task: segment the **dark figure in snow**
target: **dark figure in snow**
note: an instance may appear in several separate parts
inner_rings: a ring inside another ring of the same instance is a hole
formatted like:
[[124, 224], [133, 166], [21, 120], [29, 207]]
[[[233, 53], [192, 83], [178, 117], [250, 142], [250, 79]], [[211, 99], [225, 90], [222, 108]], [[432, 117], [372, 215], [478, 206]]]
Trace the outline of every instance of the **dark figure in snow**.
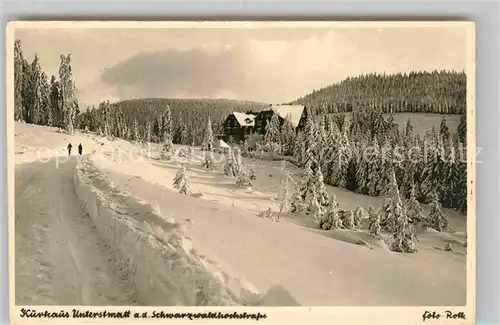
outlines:
[[78, 147], [79, 156], [80, 155], [82, 155], [83, 147], [81, 143], [80, 143]]
[[71, 152], [72, 146], [70, 142], [67, 147], [68, 151], [68, 155], [71, 155]]

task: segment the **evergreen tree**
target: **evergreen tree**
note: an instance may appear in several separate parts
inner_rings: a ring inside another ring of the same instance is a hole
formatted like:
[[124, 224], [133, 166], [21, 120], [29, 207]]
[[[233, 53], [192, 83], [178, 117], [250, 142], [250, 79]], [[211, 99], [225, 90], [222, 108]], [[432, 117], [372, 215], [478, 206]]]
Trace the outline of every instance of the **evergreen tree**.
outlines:
[[52, 110], [50, 98], [50, 86], [48, 81], [48, 77], [46, 73], [42, 71], [41, 80], [41, 86], [42, 106], [42, 110], [43, 114], [42, 119], [42, 124], [49, 126], [54, 126], [53, 110]]
[[149, 122], [147, 122], [146, 127], [146, 133], [145, 140], [148, 144], [149, 146], [152, 141], [152, 137], [151, 139], [152, 133], [151, 123]]
[[382, 161], [380, 148], [378, 142], [375, 137], [372, 146], [372, 152], [370, 152], [370, 158], [368, 161], [368, 174], [367, 189], [368, 195], [374, 196], [378, 196], [382, 191], [381, 171], [382, 167]]
[[226, 159], [224, 169], [225, 176], [234, 177], [238, 175], [239, 168], [238, 163], [235, 156], [232, 148], [228, 148], [226, 155]]
[[74, 131], [74, 121], [76, 114], [75, 104], [76, 100], [75, 95], [75, 86], [73, 80], [71, 64], [71, 53], [66, 56], [62, 55], [60, 56], [61, 62], [59, 68], [60, 82], [62, 102], [62, 111], [64, 118], [64, 128], [68, 133], [72, 134]]
[[323, 219], [324, 209], [320, 204], [318, 201], [318, 198], [315, 192], [313, 192], [307, 211], [309, 211], [309, 215], [313, 218], [314, 221], [318, 223], [318, 225], [320, 224], [322, 219]]
[[369, 157], [366, 151], [367, 147], [365, 142], [363, 142], [360, 147], [361, 153], [360, 157], [357, 163], [357, 167], [355, 171], [356, 183], [357, 187], [356, 192], [362, 194], [368, 194], [368, 181], [370, 176], [369, 173], [369, 159], [372, 157]]
[[443, 144], [440, 137], [431, 133], [432, 135], [427, 137], [425, 152], [428, 153], [424, 162], [424, 168], [422, 172], [422, 180], [421, 189], [425, 202], [429, 202], [432, 198], [434, 190], [440, 198], [441, 198], [443, 182], [443, 165], [444, 151]]
[[43, 119], [44, 115], [43, 109], [42, 82], [42, 73], [43, 73], [37, 53], [35, 53], [35, 56], [31, 66], [31, 75], [30, 81], [31, 85], [30, 108], [30, 122], [34, 124], [42, 124]]
[[419, 203], [416, 199], [416, 190], [415, 185], [416, 184], [412, 183], [410, 192], [410, 196], [406, 204], [406, 209], [408, 217], [408, 219], [411, 224], [416, 225], [424, 221], [423, 209], [421, 207]]
[[186, 166], [182, 165], [180, 170], [177, 172], [173, 182], [173, 186], [179, 191], [179, 193], [186, 195], [191, 195], [191, 191], [188, 178], [185, 167]]
[[284, 167], [283, 165], [282, 168], [284, 176], [280, 183], [281, 191], [281, 199], [279, 211], [277, 218], [279, 219], [281, 213], [290, 211], [291, 206], [292, 194], [293, 194], [291, 186], [292, 186], [293, 182], [293, 180], [289, 174], [284, 170], [283, 171]]
[[413, 127], [411, 123], [411, 118], [408, 118], [405, 130], [405, 134], [406, 138], [411, 139], [414, 137], [414, 132]]
[[449, 231], [451, 230], [448, 219], [442, 212], [441, 204], [440, 204], [438, 196], [436, 192], [434, 192], [431, 204], [431, 210], [429, 215], [424, 225], [425, 227], [433, 229], [440, 232], [445, 231]]
[[23, 115], [22, 120], [26, 122], [30, 123], [31, 119], [31, 112], [30, 108], [32, 103], [32, 95], [31, 74], [32, 74], [31, 70], [31, 66], [25, 58], [23, 58], [22, 67], [22, 76], [23, 74], [22, 83], [22, 92], [21, 97], [22, 97]]
[[399, 219], [403, 218], [407, 218], [406, 212], [400, 197], [398, 187], [395, 176], [394, 171], [391, 174], [391, 181], [387, 191], [386, 198], [383, 203], [382, 208], [382, 213], [381, 224], [382, 228], [387, 230], [391, 232], [395, 231]]
[[214, 142], [211, 119], [209, 115], [208, 119], [207, 124], [204, 135], [202, 146], [202, 150], [205, 151], [212, 151], [214, 148]]
[[368, 209], [368, 224], [369, 222], [368, 230], [369, 234], [378, 239], [381, 239], [381, 234], [380, 217], [379, 213], [375, 212], [371, 206]]
[[217, 167], [215, 165], [213, 151], [209, 150], [211, 151], [205, 152], [204, 153], [204, 160], [201, 166], [208, 170], [213, 170]]
[[304, 137], [303, 131], [302, 133], [300, 130], [295, 138], [294, 144], [293, 155], [295, 158], [298, 165], [299, 166], [303, 167], [305, 164], [304, 158], [305, 154]]
[[326, 212], [323, 218], [323, 222], [319, 227], [325, 230], [334, 229], [343, 229], [344, 227], [341, 219], [338, 212], [338, 203], [336, 199], [335, 195], [332, 195]]
[[445, 117], [443, 116], [441, 121], [440, 128], [440, 134], [443, 141], [447, 141], [449, 140], [451, 135], [450, 134], [449, 128], [448, 128]]
[[356, 228], [355, 221], [355, 216], [353, 211], [350, 211], [346, 214], [345, 219], [343, 222], [343, 225], [346, 229], [353, 230]]
[[299, 185], [299, 190], [300, 196], [302, 201], [306, 201], [311, 194], [316, 190], [314, 185], [314, 174], [312, 168], [312, 162], [313, 161], [309, 160], [308, 161], [304, 167], [302, 173], [301, 177], [301, 181]]
[[452, 138], [450, 137], [448, 143], [446, 157], [443, 162], [442, 181], [443, 181], [442, 188], [442, 202], [443, 206], [448, 207], [457, 207], [458, 196], [457, 193], [457, 186], [460, 181], [460, 177], [459, 170], [457, 163], [454, 143]]
[[465, 144], [466, 142], [467, 129], [467, 125], [466, 121], [467, 119], [466, 114], [463, 114], [460, 119], [459, 125], [458, 126], [457, 131], [460, 141], [461, 142]]
[[317, 163], [318, 163], [315, 157], [317, 143], [316, 141], [317, 139], [315, 125], [311, 117], [309, 115], [306, 120], [306, 124], [304, 132], [303, 145], [304, 150], [302, 156], [302, 162], [304, 165], [310, 162], [312, 168], [315, 169]]
[[14, 119], [17, 121], [24, 119], [25, 112], [25, 108], [23, 104], [23, 96], [24, 80], [26, 77], [24, 73], [23, 66], [24, 60], [22, 46], [20, 40], [16, 40], [14, 44]]
[[280, 146], [280, 124], [279, 117], [277, 113], [274, 113], [265, 128], [264, 143], [265, 146]]
[[242, 166], [237, 176], [237, 178], [236, 185], [240, 187], [247, 187], [252, 186], [252, 184], [250, 178], [249, 173], [246, 168]]
[[173, 144], [172, 125], [172, 121], [170, 108], [168, 104], [162, 117], [161, 132], [163, 141], [162, 146], [161, 157], [164, 159], [169, 159], [173, 151]]
[[294, 155], [295, 137], [295, 131], [289, 114], [285, 119], [281, 128], [281, 132], [280, 136], [281, 142], [283, 148], [281, 153], [287, 156], [291, 156]]
[[362, 229], [362, 221], [364, 218], [364, 211], [362, 207], [358, 207], [355, 212], [354, 215], [354, 220], [355, 228], [358, 229]]
[[334, 149], [332, 151], [332, 155], [330, 159], [329, 168], [329, 184], [333, 186], [339, 187], [346, 188], [347, 182], [347, 173], [349, 158], [347, 154], [348, 149], [345, 142], [343, 138], [339, 138], [334, 145]]
[[133, 140], [138, 141], [140, 141], [140, 138], [138, 124], [137, 119], [134, 119], [134, 127]]
[[319, 165], [316, 165], [316, 170], [313, 177], [313, 185], [317, 194], [317, 198], [320, 205], [323, 206], [327, 206], [329, 202], [329, 198], [324, 182], [323, 175], [321, 169]]
[[50, 95], [49, 93], [50, 101], [50, 106], [52, 110], [53, 126], [61, 128], [65, 125], [63, 123], [64, 119], [62, 109], [62, 97], [61, 93], [60, 82], [56, 80], [56, 77], [52, 75], [50, 83]]
[[244, 166], [242, 160], [241, 151], [239, 147], [236, 147], [233, 151], [234, 172], [234, 173], [236, 176], [240, 175], [245, 167]]
[[393, 251], [403, 253], [413, 253], [417, 251], [416, 244], [417, 239], [414, 228], [408, 221], [408, 219], [404, 213], [401, 213], [398, 217], [395, 231], [392, 236], [390, 244], [390, 249]]

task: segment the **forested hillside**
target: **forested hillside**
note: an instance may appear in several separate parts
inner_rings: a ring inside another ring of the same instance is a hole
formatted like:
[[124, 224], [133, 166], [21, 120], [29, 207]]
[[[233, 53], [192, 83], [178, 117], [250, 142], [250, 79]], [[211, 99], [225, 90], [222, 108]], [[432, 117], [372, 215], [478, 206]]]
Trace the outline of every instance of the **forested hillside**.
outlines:
[[[226, 117], [233, 111], [244, 112], [251, 110], [258, 111], [265, 108], [268, 104], [222, 99], [175, 99], [153, 98], [151, 99], [133, 99], [110, 104], [106, 102], [101, 103], [98, 107], [94, 107], [86, 112], [79, 115], [77, 119], [78, 128], [105, 133], [105, 127], [109, 128], [109, 134], [118, 137], [129, 139], [150, 139], [156, 142], [161, 136], [161, 120], [167, 108], [170, 110], [173, 142], [179, 144], [190, 144], [201, 145], [204, 129], [210, 115], [214, 134], [223, 134], [222, 124]], [[104, 125], [107, 120], [109, 125]], [[146, 135], [149, 129], [150, 135]], [[135, 131], [139, 134], [134, 135]]]
[[295, 101], [297, 103], [306, 105], [313, 114], [318, 114], [344, 112], [350, 112], [359, 107], [381, 108], [385, 113], [411, 112], [420, 113], [461, 114], [466, 113], [466, 76], [464, 72], [435, 71], [431, 72], [419, 71], [402, 74], [383, 75], [377, 74], [369, 74], [353, 77], [349, 77], [342, 81], [317, 90]]

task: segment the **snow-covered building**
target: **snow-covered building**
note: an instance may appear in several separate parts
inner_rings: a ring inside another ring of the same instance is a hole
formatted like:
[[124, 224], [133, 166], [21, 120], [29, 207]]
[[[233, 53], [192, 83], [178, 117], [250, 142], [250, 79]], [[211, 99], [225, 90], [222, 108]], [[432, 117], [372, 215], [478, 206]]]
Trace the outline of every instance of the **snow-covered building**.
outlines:
[[257, 114], [250, 112], [245, 113], [237, 112], [233, 112], [229, 114], [224, 123], [225, 134], [228, 141], [233, 142], [239, 142], [244, 140], [245, 135], [253, 133], [253, 129], [255, 124], [255, 118]]
[[270, 105], [268, 109], [262, 111], [256, 116], [253, 129], [254, 133], [263, 134], [265, 133], [265, 129], [267, 124], [271, 118], [275, 113], [278, 114], [281, 126], [288, 116], [292, 124], [296, 131], [304, 128], [307, 116], [307, 111], [304, 105]]

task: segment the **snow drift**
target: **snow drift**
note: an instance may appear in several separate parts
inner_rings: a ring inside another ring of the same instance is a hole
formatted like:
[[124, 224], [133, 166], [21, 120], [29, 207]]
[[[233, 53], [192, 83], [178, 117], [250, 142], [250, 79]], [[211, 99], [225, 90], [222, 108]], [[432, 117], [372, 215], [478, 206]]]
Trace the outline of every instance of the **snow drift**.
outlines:
[[[242, 305], [245, 297], [257, 294], [245, 285], [243, 280], [231, 278], [215, 265], [200, 258], [190, 247], [189, 239], [184, 236], [180, 224], [174, 221], [161, 218], [149, 204], [141, 204], [125, 193], [120, 193], [114, 186], [95, 170], [94, 170], [85, 158], [77, 167], [74, 176], [75, 187], [77, 194], [94, 223], [99, 233], [119, 255], [127, 261], [129, 275], [146, 305]], [[134, 213], [130, 210], [131, 204], [142, 205], [142, 208]], [[122, 200], [117, 202], [118, 196]]]

